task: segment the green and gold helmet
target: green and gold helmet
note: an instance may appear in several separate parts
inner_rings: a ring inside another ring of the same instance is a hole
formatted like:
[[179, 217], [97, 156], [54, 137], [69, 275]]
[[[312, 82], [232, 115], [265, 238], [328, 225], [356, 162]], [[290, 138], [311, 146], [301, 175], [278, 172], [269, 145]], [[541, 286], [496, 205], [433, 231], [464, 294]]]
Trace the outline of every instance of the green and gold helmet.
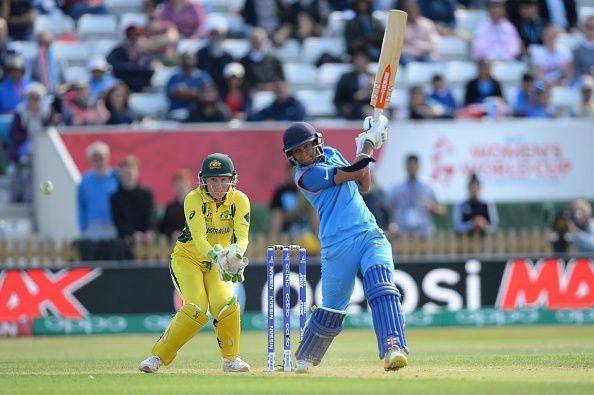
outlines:
[[203, 179], [207, 177], [231, 177], [231, 181], [230, 186], [234, 187], [237, 181], [237, 174], [235, 170], [234, 165], [231, 159], [228, 155], [220, 153], [214, 153], [206, 156], [203, 162], [199, 176], [200, 178], [200, 187], [205, 185]]

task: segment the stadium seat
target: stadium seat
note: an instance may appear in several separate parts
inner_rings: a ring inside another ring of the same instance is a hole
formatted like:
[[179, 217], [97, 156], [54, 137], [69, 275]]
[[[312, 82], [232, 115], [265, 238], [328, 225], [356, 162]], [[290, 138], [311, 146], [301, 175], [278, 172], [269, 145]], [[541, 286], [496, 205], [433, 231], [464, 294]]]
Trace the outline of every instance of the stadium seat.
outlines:
[[323, 53], [328, 53], [337, 57], [341, 58], [346, 51], [344, 38], [340, 37], [308, 37], [303, 41], [302, 50], [302, 57], [304, 62], [315, 64]]
[[207, 44], [207, 39], [182, 39], [178, 41], [176, 50], [177, 54], [180, 54], [186, 52], [196, 53], [196, 52]]
[[72, 83], [83, 80], [88, 81], [90, 77], [90, 74], [86, 66], [74, 66], [66, 68], [65, 73], [65, 81], [68, 83]]
[[63, 62], [66, 67], [77, 66], [86, 66], [90, 58], [90, 48], [86, 42], [55, 42], [53, 45], [53, 49], [57, 59], [62, 62]]
[[447, 84], [453, 86], [461, 86], [465, 85], [468, 81], [476, 77], [478, 72], [478, 68], [476, 63], [471, 61], [450, 61], [445, 63], [445, 69], [444, 78]]
[[382, 23], [384, 27], [386, 26], [388, 17], [388, 13], [386, 11], [382, 10], [375, 10], [377, 11], [373, 11], [372, 16], [373, 18], [377, 19]]
[[277, 48], [273, 47], [271, 52], [282, 62], [300, 62], [300, 57], [301, 47], [299, 41], [295, 39], [288, 39], [281, 47]]
[[563, 108], [569, 111], [571, 114], [576, 113], [579, 106], [580, 98], [580, 94], [579, 90], [568, 87], [559, 86], [551, 87], [551, 102], [554, 106]]
[[507, 61], [505, 62], [493, 62], [491, 69], [492, 76], [501, 83], [507, 85], [518, 85], [521, 81], [523, 74], [529, 71], [529, 67], [526, 63], [519, 61]]
[[513, 112], [514, 106], [515, 108], [519, 88], [518, 86], [514, 86], [506, 85], [502, 87], [503, 95], [505, 101], [508, 107], [508, 111]]
[[144, 0], [104, 0], [104, 4], [111, 14], [121, 16], [127, 13], [139, 13], [143, 12], [144, 6]]
[[407, 89], [399, 88], [395, 88], [392, 94], [389, 107], [393, 109], [397, 109], [398, 111], [407, 110], [409, 105], [409, 94]]
[[485, 10], [469, 10], [459, 9], [455, 11], [456, 27], [457, 31], [465, 37], [471, 37], [479, 23], [485, 18], [486, 18], [487, 14]]
[[146, 26], [148, 22], [148, 16], [143, 13], [125, 13], [120, 17], [119, 30], [123, 34], [126, 28], [131, 25]]
[[222, 18], [226, 21], [228, 28], [227, 36], [231, 38], [242, 38], [246, 37], [247, 27], [243, 18], [241, 15], [230, 13], [211, 13], [213, 14], [208, 14], [207, 18]]
[[91, 50], [93, 55], [97, 55], [107, 57], [112, 50], [119, 45], [120, 45], [120, 41], [117, 40], [101, 39], [99, 40], [91, 40], [87, 41], [88, 45]]
[[240, 59], [248, 53], [250, 46], [250, 42], [246, 39], [225, 39], [223, 42], [223, 48], [229, 52], [235, 59]]
[[208, 13], [222, 13], [231, 12], [231, 2], [226, 0], [203, 0], [203, 4], [206, 9]]
[[584, 37], [582, 33], [577, 32], [575, 33], [563, 33], [559, 35], [557, 43], [560, 47], [566, 47], [572, 50], [576, 48], [583, 41]]
[[340, 79], [342, 75], [353, 70], [352, 64], [340, 63], [326, 63], [321, 65], [317, 72], [317, 82], [320, 87], [326, 88], [330, 88], [334, 89], [337, 83]]
[[578, 9], [578, 17], [580, 26], [585, 21], [588, 16], [594, 15], [594, 1], [592, 1], [590, 6], [579, 6]]
[[178, 69], [177, 67], [164, 67], [156, 70], [153, 75], [151, 79], [151, 87], [153, 91], [158, 92], [164, 91], [165, 86], [171, 77]]
[[437, 45], [438, 49], [439, 57], [441, 61], [455, 60], [465, 60], [469, 58], [469, 49], [467, 43], [462, 38], [455, 36], [440, 36]]
[[252, 96], [252, 111], [255, 112], [259, 111], [271, 104], [274, 101], [275, 97], [274, 93], [269, 91], [256, 91]]
[[316, 118], [319, 117], [332, 117], [336, 116], [336, 109], [333, 102], [334, 95], [334, 91], [330, 89], [319, 89], [313, 90], [306, 89], [294, 91], [296, 98], [302, 103], [306, 110], [307, 116]]
[[161, 118], [166, 112], [168, 108], [168, 102], [166, 96], [161, 93], [132, 93], [129, 97], [129, 105], [132, 110], [144, 116], [148, 116], [152, 118]]
[[117, 17], [114, 15], [102, 15], [84, 14], [79, 20], [77, 30], [79, 37], [86, 39], [116, 39], [120, 37], [117, 29]]
[[37, 43], [34, 41], [14, 41], [10, 44], [12, 48], [14, 48], [16, 52], [20, 53], [24, 56], [26, 60], [31, 60], [37, 55], [38, 51]]
[[330, 37], [344, 37], [344, 31], [347, 20], [345, 18], [343, 11], [332, 11], [329, 15], [326, 30]]
[[285, 63], [283, 66], [284, 74], [286, 79], [294, 90], [308, 88], [314, 88], [317, 81], [317, 70], [314, 65], [307, 63]]
[[411, 62], [404, 68], [406, 75], [406, 80], [409, 86], [419, 85], [426, 86], [430, 84], [431, 80], [435, 74], [444, 74], [444, 64], [436, 62]]
[[57, 13], [58, 14], [44, 15], [39, 15], [35, 17], [34, 26], [34, 35], [41, 31], [48, 31], [52, 33], [56, 38], [67, 32], [74, 33], [75, 29], [75, 25], [73, 20], [70, 16], [64, 15]]

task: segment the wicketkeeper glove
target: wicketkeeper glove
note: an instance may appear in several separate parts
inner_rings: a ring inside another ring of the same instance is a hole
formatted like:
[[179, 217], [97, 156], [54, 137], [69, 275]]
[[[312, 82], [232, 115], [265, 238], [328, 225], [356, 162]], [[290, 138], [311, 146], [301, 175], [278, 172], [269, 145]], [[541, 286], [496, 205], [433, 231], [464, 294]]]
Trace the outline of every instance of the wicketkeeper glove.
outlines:
[[232, 276], [228, 272], [227, 265], [228, 267], [227, 258], [227, 251], [219, 244], [215, 244], [212, 249], [207, 253], [208, 257], [212, 263], [214, 263], [218, 271], [219, 277], [222, 281], [230, 281]]
[[366, 117], [363, 123], [363, 128], [365, 131], [359, 134], [355, 140], [357, 148], [357, 154], [362, 152], [365, 142], [368, 141], [373, 145], [375, 149], [379, 149], [388, 138], [388, 129], [389, 123], [387, 117], [381, 114], [377, 122], [374, 121], [372, 116]]
[[234, 243], [230, 245], [229, 249], [227, 251], [227, 263], [228, 273], [230, 273], [232, 277], [231, 282], [243, 282], [244, 278], [243, 273], [245, 268], [249, 263], [248, 258], [243, 256], [243, 250], [239, 245]]

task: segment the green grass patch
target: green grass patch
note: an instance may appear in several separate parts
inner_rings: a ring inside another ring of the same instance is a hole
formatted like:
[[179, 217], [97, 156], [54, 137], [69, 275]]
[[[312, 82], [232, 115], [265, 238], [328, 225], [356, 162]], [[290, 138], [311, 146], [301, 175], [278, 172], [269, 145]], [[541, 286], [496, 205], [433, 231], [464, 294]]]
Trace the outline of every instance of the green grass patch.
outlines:
[[[484, 328], [411, 329], [408, 334], [410, 350], [410, 366], [396, 373], [385, 373], [378, 358], [374, 333], [369, 330], [346, 330], [336, 339], [321, 365], [308, 375], [278, 372], [266, 373], [266, 336], [264, 332], [245, 332], [242, 338], [242, 357], [252, 365], [253, 372], [248, 374], [223, 374], [213, 332], [201, 333], [183, 348], [174, 362], [154, 376], [135, 371], [138, 363], [147, 356], [156, 336], [148, 335], [44, 337], [0, 339], [0, 394], [110, 394], [280, 394], [457, 394], [594, 394], [594, 326], [533, 326], [528, 327]], [[281, 350], [277, 350], [277, 364], [282, 362]], [[280, 333], [277, 344], [282, 347]]]

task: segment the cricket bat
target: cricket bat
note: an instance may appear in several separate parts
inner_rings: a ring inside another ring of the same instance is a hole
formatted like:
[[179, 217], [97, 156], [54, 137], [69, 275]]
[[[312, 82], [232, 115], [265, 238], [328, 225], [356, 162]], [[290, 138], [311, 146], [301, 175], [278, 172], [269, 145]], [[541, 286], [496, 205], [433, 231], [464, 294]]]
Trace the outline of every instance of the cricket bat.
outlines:
[[390, 99], [402, 49], [407, 19], [407, 13], [399, 10], [389, 10], [388, 15], [387, 24], [385, 30], [376, 74], [373, 87], [370, 104], [374, 107], [374, 121], [378, 120], [383, 110], [389, 106]]

